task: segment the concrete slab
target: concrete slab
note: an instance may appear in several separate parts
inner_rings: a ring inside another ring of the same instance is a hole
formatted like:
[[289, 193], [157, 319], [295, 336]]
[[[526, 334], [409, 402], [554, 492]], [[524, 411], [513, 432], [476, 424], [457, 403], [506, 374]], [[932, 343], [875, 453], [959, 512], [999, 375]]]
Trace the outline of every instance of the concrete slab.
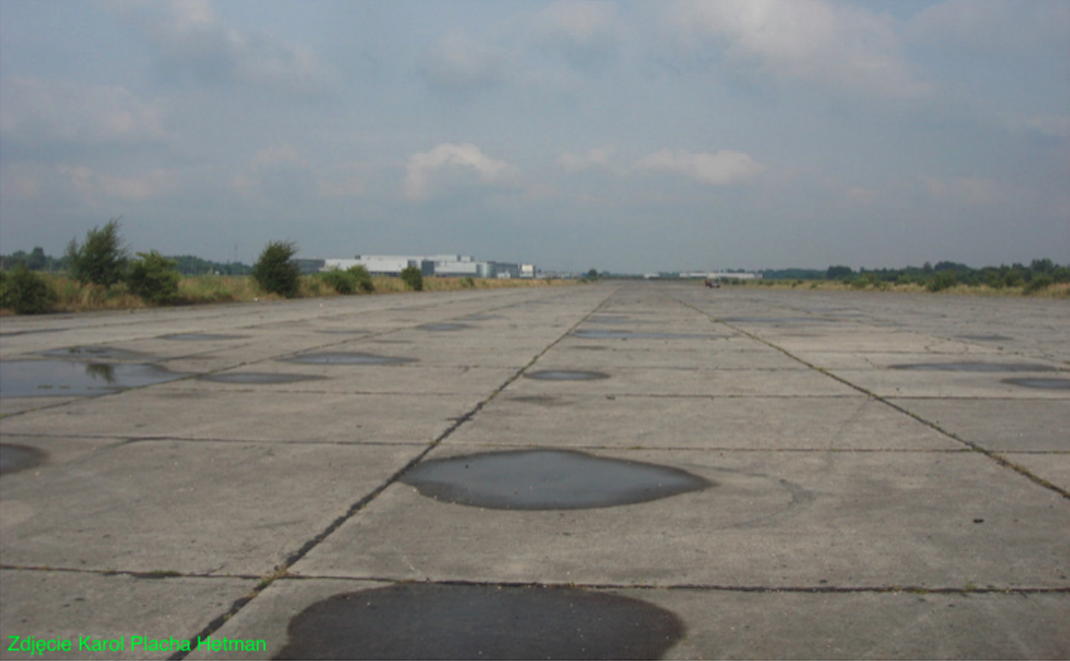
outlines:
[[487, 404], [473, 423], [462, 426], [448, 442], [501, 447], [547, 445], [557, 447], [634, 449], [757, 450], [879, 450], [954, 451], [963, 449], [963, 445], [880, 402], [861, 395], [830, 399], [817, 405], [810, 398], [782, 397], [668, 397], [583, 395], [514, 395], [510, 389]]
[[[395, 471], [423, 451], [423, 446], [356, 446], [266, 443], [143, 441], [102, 448], [77, 461], [43, 465], [32, 471], [4, 475], [0, 548], [5, 566], [45, 567], [78, 570], [150, 572], [163, 571], [202, 575], [259, 575], [267, 573], [345, 513], [347, 509], [388, 480]], [[42, 440], [33, 444], [48, 451], [51, 446]]]
[[[411, 580], [662, 586], [681, 585], [788, 588], [833, 586], [859, 588], [894, 584], [954, 590], [972, 584], [995, 588], [1052, 587], [1066, 585], [1070, 557], [1065, 540], [1049, 533], [1064, 527], [1070, 512], [1067, 500], [975, 453], [846, 453], [599, 451], [596, 456], [623, 458], [683, 469], [715, 484], [709, 489], [640, 504], [588, 510], [532, 512], [482, 509], [438, 502], [420, 495], [413, 487], [396, 483], [294, 567], [294, 574]], [[453, 456], [486, 450], [450, 444], [430, 456]]]
[[166, 390], [160, 387], [74, 402], [63, 407], [6, 418], [3, 422], [5, 434], [30, 434], [119, 437], [124, 438], [178, 438], [196, 440], [351, 442], [381, 442], [426, 443], [435, 439], [457, 418], [468, 413], [486, 395], [477, 392], [466, 396], [300, 392], [254, 388], [227, 388], [220, 386], [196, 388], [179, 385]]
[[[0, 476], [0, 628], [25, 624], [16, 635], [136, 635], [139, 628], [157, 635], [266, 640], [257, 658], [285, 651], [295, 615], [338, 594], [364, 591], [370, 605], [390, 602], [402, 620], [376, 619], [375, 635], [432, 644], [461, 618], [502, 615], [464, 609], [508, 595], [564, 595], [566, 604], [628, 605], [679, 625], [670, 646], [646, 656], [771, 658], [1070, 657], [1065, 634], [1070, 598], [1069, 396], [1001, 382], [1006, 376], [1050, 376], [1054, 373], [895, 371], [900, 362], [1030, 363], [1070, 370], [1070, 302], [703, 287], [686, 283], [612, 282], [580, 287], [356, 297], [82, 315], [3, 318], [0, 360], [40, 358], [40, 352], [86, 345], [112, 347], [111, 361], [152, 361], [191, 377], [93, 398], [0, 398], [0, 444], [30, 447], [37, 465]], [[451, 504], [458, 492], [419, 483], [436, 501], [396, 477], [414, 460], [425, 478], [436, 458], [529, 449], [524, 457], [557, 458], [560, 476], [522, 464], [503, 474], [485, 473], [516, 455], [476, 463], [497, 494], [481, 508]], [[557, 485], [548, 503], [572, 493], [654, 489], [631, 473], [672, 481], [689, 471], [688, 490], [653, 501], [645, 490], [596, 509], [508, 510], [509, 490], [547, 491], [533, 476]], [[351, 351], [416, 358], [402, 366], [299, 365], [283, 361], [297, 353]], [[554, 601], [537, 598], [520, 611], [525, 625], [555, 626]], [[202, 376], [251, 373], [272, 378], [325, 377], [279, 384], [213, 383]], [[586, 369], [608, 377], [589, 381], [540, 381], [517, 374]], [[315, 629], [328, 648], [353, 629]], [[190, 657], [240, 658], [245, 652], [191, 651]], [[611, 640], [624, 623], [595, 615]], [[91, 594], [115, 605], [79, 611]], [[163, 612], [175, 613], [174, 626], [152, 628]], [[494, 634], [522, 635], [520, 629], [495, 625]], [[614, 462], [576, 458], [576, 449]], [[957, 437], [1000, 456], [971, 451]], [[524, 635], [565, 639], [535, 628]]]
[[609, 378], [596, 381], [542, 381], [523, 377], [510, 384], [507, 390], [510, 395], [583, 395], [595, 393], [609, 395], [640, 394], [662, 396], [672, 396], [833, 397], [848, 396], [858, 394], [857, 390], [816, 371], [801, 371], [796, 369], [757, 371], [735, 371], [651, 368], [639, 369], [617, 366], [608, 372]]
[[988, 372], [982, 373], [939, 371], [888, 370], [834, 370], [835, 375], [876, 395], [889, 398], [951, 398], [1042, 399], [1059, 400], [1070, 403], [1070, 390], [1026, 387], [1007, 382], [1008, 379], [1058, 379], [1070, 383], [1070, 377], [1060, 372]]
[[[137, 659], [168, 659], [175, 653], [173, 640], [187, 640], [203, 630], [218, 613], [227, 611], [234, 602], [251, 592], [258, 581], [246, 578], [215, 577], [183, 577], [60, 571], [23, 571], [0, 569], [0, 590], [3, 594], [3, 607], [0, 611], [0, 634], [4, 642], [2, 653], [5, 659], [63, 659], [86, 658]], [[38, 640], [70, 641], [70, 650], [39, 653], [8, 648], [30, 638]], [[96, 641], [109, 641], [114, 645], [104, 652], [91, 649]], [[155, 645], [142, 642], [138, 638], [161, 642]], [[13, 641], [9, 636], [18, 636], [21, 640]]]
[[914, 398], [910, 399], [891, 399], [893, 403], [965, 440], [994, 451], [1070, 452], [1070, 404], [1060, 399], [938, 399]]
[[1070, 492], [1070, 453], [1064, 451], [1057, 453], [1036, 453], [1002, 452], [997, 454], [1003, 458], [1067, 492]]

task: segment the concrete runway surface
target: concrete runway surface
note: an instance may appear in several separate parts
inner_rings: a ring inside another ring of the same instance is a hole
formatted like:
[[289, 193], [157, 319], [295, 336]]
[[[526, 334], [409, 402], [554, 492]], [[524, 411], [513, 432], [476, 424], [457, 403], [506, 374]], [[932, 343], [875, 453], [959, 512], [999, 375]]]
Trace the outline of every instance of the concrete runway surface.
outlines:
[[1070, 304], [1066, 301], [724, 287], [718, 291], [683, 283], [608, 282], [581, 286], [322, 299], [0, 320], [0, 629], [6, 658], [1069, 658], [1070, 637]]

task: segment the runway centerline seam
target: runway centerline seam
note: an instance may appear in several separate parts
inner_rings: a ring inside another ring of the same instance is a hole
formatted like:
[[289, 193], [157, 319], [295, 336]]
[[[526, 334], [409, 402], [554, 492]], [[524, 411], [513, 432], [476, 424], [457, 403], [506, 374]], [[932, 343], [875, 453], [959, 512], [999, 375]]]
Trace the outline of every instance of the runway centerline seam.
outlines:
[[[360, 511], [366, 507], [388, 488], [400, 480], [403, 475], [414, 467], [458, 429], [471, 419], [488, 403], [502, 391], [514, 382], [543, 355], [559, 343], [576, 328], [604, 306], [619, 288], [611, 292], [594, 308], [543, 349], [526, 364], [466, 413], [458, 418], [441, 434], [419, 453], [385, 481], [348, 508], [344, 514], [336, 519], [321, 532], [310, 539], [297, 551], [289, 556], [271, 572], [262, 578], [259, 584], [247, 595], [235, 601], [227, 612], [215, 618], [201, 631], [190, 639], [191, 646], [194, 639], [202, 639], [210, 636], [278, 579], [287, 576], [288, 569], [298, 562]], [[169, 658], [174, 661], [182, 661], [188, 655], [189, 651], [178, 651]]]

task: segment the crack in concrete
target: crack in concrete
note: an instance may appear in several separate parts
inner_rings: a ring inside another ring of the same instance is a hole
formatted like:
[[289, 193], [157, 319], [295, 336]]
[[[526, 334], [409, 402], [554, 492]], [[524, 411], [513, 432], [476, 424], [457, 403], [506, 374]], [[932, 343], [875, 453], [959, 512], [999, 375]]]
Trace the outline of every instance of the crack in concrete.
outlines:
[[[307, 541], [296, 552], [291, 554], [260, 582], [250, 594], [236, 601], [229, 610], [213, 620], [200, 632], [189, 639], [191, 643], [198, 638], [207, 638], [260, 594], [276, 580], [288, 576], [288, 570], [387, 489], [421, 461], [458, 429], [472, 419], [488, 403], [515, 381], [541, 357], [565, 338], [572, 331], [603, 307], [617, 290], [613, 291], [593, 310], [585, 315], [487, 396], [466, 413], [459, 417], [417, 455], [389, 478], [354, 504], [342, 515], [338, 517], [322, 531]], [[188, 651], [180, 651], [168, 658], [174, 661], [182, 661], [188, 655]]]
[[943, 435], [990, 459], [996, 463], [1025, 477], [1040, 486], [1055, 492], [1070, 501], [1070, 492], [1036, 475], [1027, 469], [974, 442], [966, 440], [917, 414], [902, 407], [887, 399], [828, 370], [807, 361], [768, 340], [716, 318], [711, 314], [678, 299], [674, 299], [680, 304], [704, 314], [710, 321], [724, 325], [745, 335], [753, 340], [781, 352], [785, 355], [822, 374], [854, 389], [925, 425]]

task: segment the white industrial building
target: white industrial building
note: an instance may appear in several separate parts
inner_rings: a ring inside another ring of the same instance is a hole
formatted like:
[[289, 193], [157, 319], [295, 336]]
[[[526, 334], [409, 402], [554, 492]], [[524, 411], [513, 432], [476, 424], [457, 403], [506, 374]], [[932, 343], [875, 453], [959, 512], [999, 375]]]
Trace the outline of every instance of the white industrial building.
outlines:
[[[358, 255], [353, 259], [323, 259], [320, 270], [340, 269], [345, 270], [357, 265], [364, 266], [372, 275], [397, 275], [407, 267], [417, 267], [426, 276], [496, 278], [536, 278], [536, 269], [534, 264], [520, 264], [489, 261], [477, 261], [472, 256], [451, 254], [447, 255], [406, 256], [402, 255]], [[311, 262], [321, 260], [305, 260]]]

